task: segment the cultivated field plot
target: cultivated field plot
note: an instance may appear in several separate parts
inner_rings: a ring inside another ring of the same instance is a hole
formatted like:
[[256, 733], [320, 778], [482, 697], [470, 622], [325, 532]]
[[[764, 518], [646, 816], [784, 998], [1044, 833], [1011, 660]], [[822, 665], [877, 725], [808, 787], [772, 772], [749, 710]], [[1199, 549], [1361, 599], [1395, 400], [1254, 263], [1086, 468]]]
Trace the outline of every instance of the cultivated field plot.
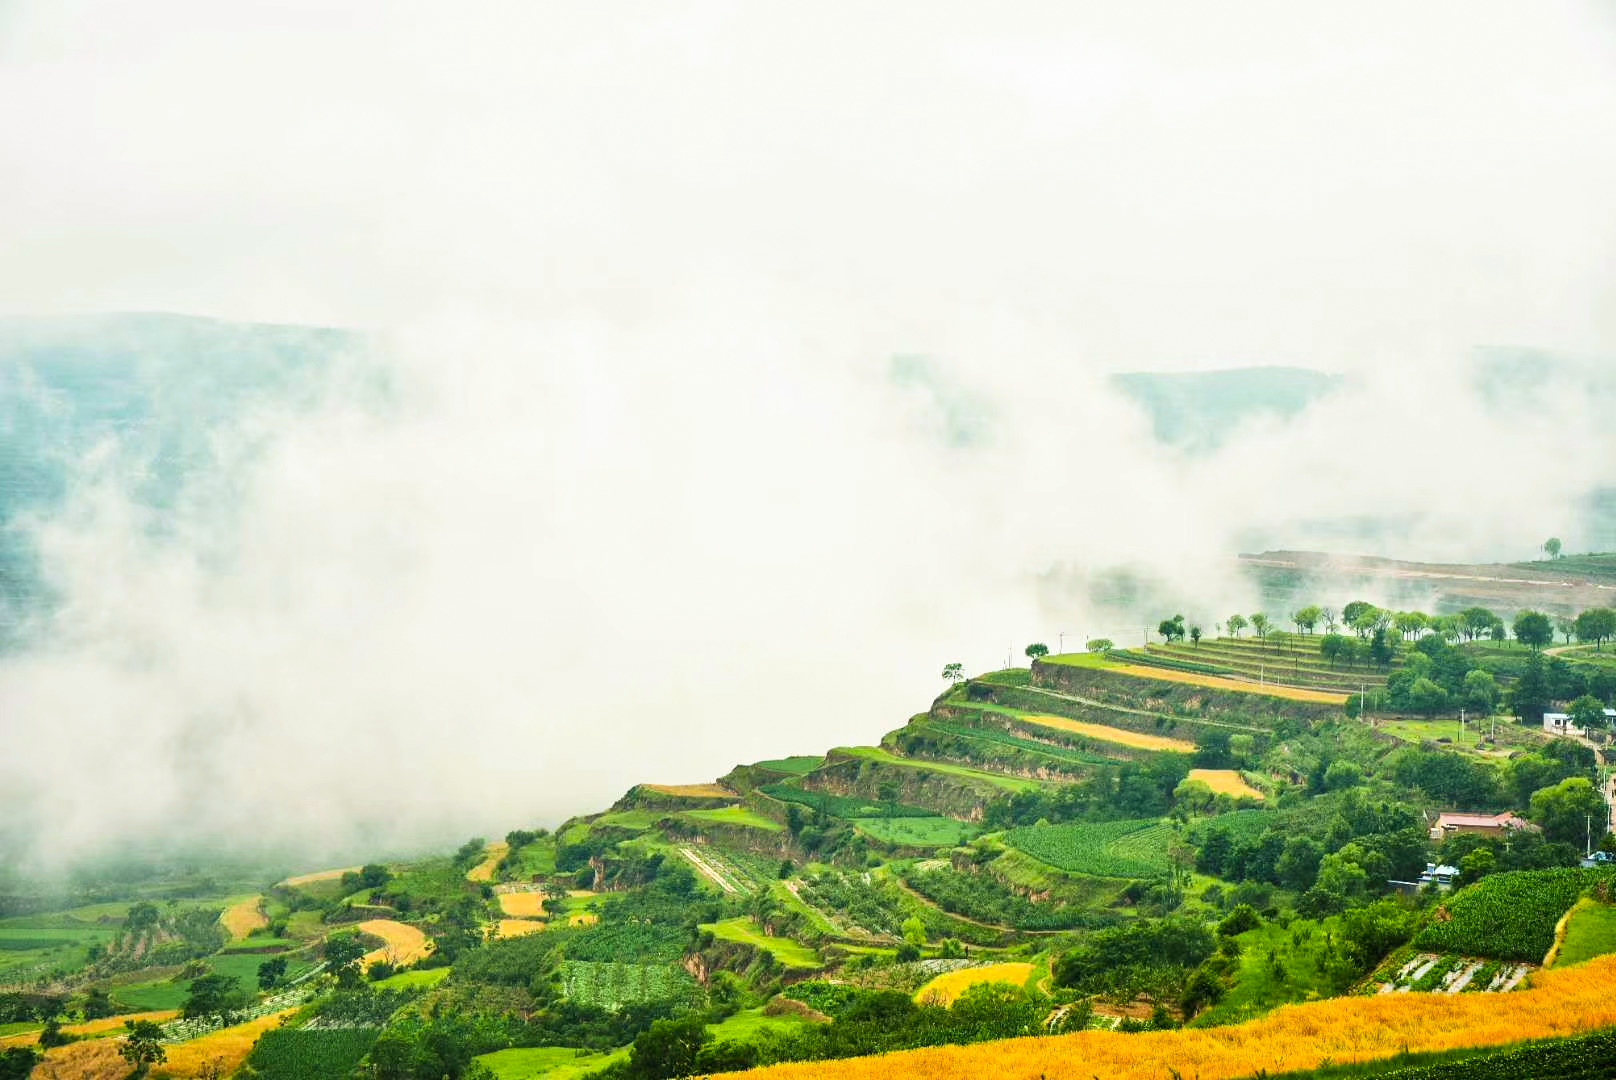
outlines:
[[315, 872], [287, 878], [280, 882], [280, 886], [296, 888], [313, 884], [340, 879], [343, 874], [350, 872], [358, 872], [363, 868], [359, 866], [346, 867]]
[[824, 759], [819, 756], [802, 755], [776, 759], [770, 759], [754, 763], [756, 767], [779, 773], [796, 776], [806, 775], [822, 764]]
[[713, 783], [703, 784], [671, 785], [646, 784], [641, 785], [645, 790], [664, 795], [689, 798], [706, 798], [728, 800], [734, 800], [737, 796], [735, 792]]
[[281, 1028], [265, 1031], [252, 1050], [247, 1062], [257, 1080], [304, 1080], [308, 1078], [346, 1076], [356, 1067], [380, 1034], [380, 1028], [299, 1029]]
[[1616, 953], [1616, 907], [1585, 897], [1575, 905], [1565, 918], [1563, 934], [1555, 953], [1554, 966], [1561, 967], [1583, 962], [1597, 956]]
[[913, 997], [916, 1002], [926, 1004], [952, 1005], [957, 998], [972, 986], [984, 983], [1003, 983], [1019, 987], [1023, 985], [1033, 971], [1034, 964], [1022, 962], [1012, 962], [964, 969], [939, 975], [920, 988]]
[[506, 915], [514, 918], [529, 919], [542, 918], [545, 914], [543, 894], [536, 891], [508, 891], [497, 893], [500, 910]]
[[[124, 1014], [78, 1023], [64, 1024], [61, 1029], [65, 1034], [82, 1037], [123, 1031], [125, 1020], [146, 1020], [161, 1024], [173, 1019], [179, 1014], [176, 1009], [133, 1014]], [[35, 1045], [38, 1040], [38, 1030], [0, 1037], [0, 1049], [16, 1046]]]
[[751, 895], [767, 878], [762, 879], [739, 859], [710, 847], [690, 845], [678, 848], [679, 854], [688, 861], [704, 879], [728, 894]]
[[823, 966], [814, 951], [793, 940], [773, 937], [763, 934], [751, 917], [730, 918], [714, 924], [702, 924], [699, 929], [712, 932], [714, 936], [722, 940], [745, 943], [769, 951], [785, 967], [815, 969]]
[[1161, 752], [1194, 753], [1197, 748], [1193, 743], [1182, 740], [1130, 731], [1056, 716], [1040, 715], [1027, 715], [1020, 718], [1023, 722], [1134, 748]]
[[1258, 694], [1289, 700], [1319, 704], [1344, 705], [1348, 697], [1346, 693], [1279, 686], [1234, 678], [1174, 670], [1169, 668], [1143, 665], [1110, 663], [1085, 654], [1065, 654], [1046, 658], [1049, 663], [1102, 669], [1107, 672], [1167, 682], [1173, 682], [1241, 693]]
[[511, 938], [541, 931], [545, 929], [546, 924], [540, 921], [528, 919], [499, 919], [496, 924], [496, 933], [499, 938]]
[[1035, 826], [1013, 829], [1003, 835], [1006, 843], [1042, 862], [1065, 871], [1099, 877], [1144, 878], [1163, 876], [1169, 873], [1168, 844], [1175, 834], [1170, 826], [1155, 819], [1144, 820]]
[[1237, 798], [1264, 799], [1263, 793], [1250, 785], [1235, 770], [1191, 769], [1186, 779], [1203, 782], [1216, 794], [1228, 795]]
[[1156, 1080], [1175, 1074], [1207, 1080], [1229, 1080], [1317, 1068], [1325, 1060], [1339, 1065], [1391, 1058], [1401, 1052], [1422, 1053], [1490, 1046], [1590, 1031], [1616, 1024], [1616, 997], [1609, 992], [1616, 979], [1616, 957], [1603, 957], [1573, 968], [1534, 974], [1527, 989], [1510, 996], [1506, 1009], [1491, 995], [1385, 994], [1287, 1006], [1246, 1024], [1208, 1029], [1183, 1029], [1139, 1035], [1092, 1031], [1073, 1035], [1025, 1038], [961, 1047], [943, 1047], [891, 1053], [877, 1058], [822, 1061], [768, 1067], [742, 1074], [752, 1080], [933, 1080], [940, 1077], [1045, 1077], [1049, 1080]]
[[902, 846], [930, 848], [958, 846], [975, 833], [978, 829], [968, 823], [941, 817], [895, 818], [863, 818], [853, 821], [857, 829], [882, 842]]
[[503, 860], [509, 849], [508, 843], [500, 842], [491, 845], [486, 849], [485, 858], [466, 873], [466, 880], [477, 883], [494, 882], [499, 863]]
[[221, 913], [220, 921], [234, 941], [244, 940], [252, 930], [267, 927], [268, 921], [260, 906], [263, 898], [259, 896], [253, 896], [232, 904]]
[[731, 806], [718, 809], [710, 809], [683, 811], [679, 816], [696, 822], [746, 827], [780, 832], [783, 826], [742, 806]]
[[693, 996], [696, 988], [694, 980], [682, 970], [670, 965], [574, 961], [566, 961], [560, 966], [564, 995], [573, 1002], [614, 1010], [626, 1005]]
[[1541, 962], [1554, 943], [1557, 922], [1573, 907], [1582, 892], [1599, 881], [1613, 878], [1610, 871], [1565, 868], [1493, 874], [1451, 896], [1413, 942], [1417, 948], [1434, 951], [1533, 963]]
[[592, 1053], [567, 1047], [509, 1048], [480, 1056], [474, 1060], [491, 1071], [497, 1080], [574, 1080], [627, 1057], [627, 1049], [610, 1053]]
[[1039, 782], [961, 766], [935, 762], [909, 759], [897, 756], [880, 747], [842, 747], [832, 752], [873, 761], [881, 764], [949, 775], [982, 782], [1014, 793], [1040, 789], [1048, 786]]
[[365, 955], [361, 963], [367, 967], [372, 963], [385, 960], [399, 966], [412, 964], [426, 956], [430, 950], [428, 941], [423, 932], [415, 927], [391, 920], [377, 919], [357, 923], [357, 929], [364, 933], [380, 938], [385, 942], [384, 946]]
[[1378, 984], [1378, 994], [1417, 992], [1452, 994], [1475, 992], [1498, 993], [1515, 990], [1533, 970], [1528, 965], [1469, 957], [1420, 953], [1411, 958]]

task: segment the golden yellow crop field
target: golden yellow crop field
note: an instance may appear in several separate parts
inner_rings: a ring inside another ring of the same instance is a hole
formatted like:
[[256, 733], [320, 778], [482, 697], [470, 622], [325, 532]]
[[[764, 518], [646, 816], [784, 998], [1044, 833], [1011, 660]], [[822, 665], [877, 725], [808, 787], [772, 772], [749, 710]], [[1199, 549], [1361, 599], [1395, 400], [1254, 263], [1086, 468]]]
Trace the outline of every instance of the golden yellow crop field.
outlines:
[[357, 923], [357, 930], [382, 939], [387, 944], [363, 956], [361, 964], [366, 967], [375, 962], [384, 960], [399, 966], [411, 964], [426, 956], [429, 951], [427, 938], [422, 931], [412, 926], [391, 920], [377, 919]]
[[545, 913], [542, 893], [531, 891], [502, 893], [498, 895], [499, 907], [504, 914], [512, 917], [525, 919], [542, 918]]
[[[77, 1036], [103, 1035], [112, 1031], [123, 1032], [125, 1021], [142, 1020], [163, 1023], [178, 1016], [178, 1009], [118, 1015], [79, 1023], [63, 1025], [62, 1031], [67, 1034]], [[24, 1045], [34, 1045], [38, 1040], [39, 1032], [30, 1032], [0, 1038], [0, 1049]]]
[[1203, 686], [1207, 688], [1257, 694], [1310, 703], [1344, 705], [1349, 695], [1343, 693], [1296, 688], [1220, 676], [1200, 674], [1144, 665], [1118, 664], [1105, 666], [1103, 670], [1145, 678]]
[[344, 874], [350, 872], [359, 872], [362, 868], [358, 866], [351, 866], [310, 873], [284, 879], [279, 885], [287, 887], [297, 887], [340, 878]]
[[1613, 954], [1573, 967], [1532, 974], [1528, 989], [1504, 995], [1416, 993], [1351, 997], [1283, 1007], [1243, 1025], [1134, 1034], [1096, 1031], [899, 1052], [868, 1058], [775, 1065], [738, 1074], [756, 1080], [999, 1080], [1094, 1080], [1160, 1080], [1175, 1073], [1204, 1080], [1235, 1080], [1263, 1070], [1274, 1073], [1312, 1069], [1327, 1061], [1345, 1064], [1388, 1058], [1404, 1050], [1419, 1053], [1498, 1045], [1524, 1040], [1572, 1035], [1616, 1024], [1616, 958]]
[[592, 913], [574, 913], [568, 917], [568, 926], [591, 926], [599, 923], [599, 916]]
[[1025, 722], [1082, 735], [1139, 749], [1187, 753], [1192, 753], [1197, 749], [1193, 743], [1161, 736], [1140, 733], [1104, 725], [1089, 723], [1058, 716], [1026, 716], [1021, 718]]
[[528, 919], [502, 919], [497, 922], [497, 937], [502, 938], [516, 937], [545, 930], [545, 922]]
[[1033, 964], [1022, 962], [1011, 962], [960, 970], [939, 975], [921, 987], [913, 997], [916, 1002], [950, 1005], [963, 993], [972, 986], [984, 983], [1006, 983], [1019, 987], [1023, 985], [1033, 970]]
[[245, 940], [251, 930], [262, 928], [268, 925], [267, 917], [260, 908], [262, 897], [255, 896], [231, 905], [222, 912], [219, 921], [230, 934], [233, 941]]
[[1263, 799], [1263, 793], [1251, 786], [1234, 770], [1202, 769], [1190, 769], [1187, 779], [1200, 781], [1206, 784], [1214, 794], [1224, 794], [1236, 797]]
[[478, 883], [487, 883], [493, 881], [498, 865], [508, 852], [510, 846], [502, 841], [489, 846], [486, 851], [485, 858], [465, 874], [467, 880]]
[[[239, 1025], [208, 1034], [194, 1040], [165, 1047], [167, 1062], [153, 1067], [149, 1075], [154, 1079], [188, 1080], [206, 1075], [210, 1067], [216, 1063], [220, 1068], [216, 1075], [229, 1075], [244, 1061], [260, 1034], [276, 1026], [296, 1009], [288, 1009]], [[131, 1068], [119, 1055], [121, 1040], [117, 1036], [72, 1043], [50, 1050], [31, 1075], [32, 1080], [125, 1080]], [[158, 1014], [109, 1018], [120, 1030], [125, 1019], [153, 1018]]]
[[716, 784], [709, 783], [705, 784], [671, 785], [646, 784], [642, 785], [646, 790], [672, 796], [733, 799], [737, 798], [736, 793]]
[[152, 1069], [150, 1076], [157, 1080], [164, 1078], [193, 1078], [205, 1075], [212, 1064], [218, 1063], [221, 1067], [216, 1075], [229, 1076], [246, 1059], [258, 1037], [264, 1032], [279, 1025], [283, 1019], [298, 1010], [292, 1008], [264, 1016], [249, 1023], [222, 1029], [193, 1040], [166, 1047], [167, 1062]]

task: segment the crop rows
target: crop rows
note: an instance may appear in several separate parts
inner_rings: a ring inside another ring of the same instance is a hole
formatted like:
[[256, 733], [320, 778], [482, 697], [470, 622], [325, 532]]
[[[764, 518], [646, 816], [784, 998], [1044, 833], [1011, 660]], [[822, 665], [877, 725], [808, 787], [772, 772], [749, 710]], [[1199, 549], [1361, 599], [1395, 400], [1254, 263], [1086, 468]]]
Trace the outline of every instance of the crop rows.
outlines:
[[927, 721], [923, 727], [962, 738], [998, 744], [1016, 749], [1028, 751], [1060, 760], [1083, 764], [1111, 766], [1117, 764], [1115, 759], [1061, 745], [1031, 739], [1015, 735], [998, 728], [988, 727], [976, 728], [939, 721]]
[[685, 999], [693, 996], [694, 984], [685, 973], [670, 965], [574, 961], [568, 960], [560, 966], [565, 996], [576, 1003], [614, 1010], [626, 1005], [673, 999]]
[[1597, 1034], [1456, 1061], [1401, 1069], [1381, 1074], [1382, 1080], [1518, 1080], [1525, 1077], [1553, 1077], [1557, 1080], [1602, 1080], [1616, 1074], [1616, 1032], [1605, 1031]]
[[835, 817], [846, 819], [869, 817], [916, 817], [937, 816], [936, 811], [925, 808], [872, 800], [854, 799], [822, 792], [810, 791], [783, 784], [769, 784], [758, 789], [764, 793], [778, 800], [797, 803]]
[[1414, 942], [1419, 949], [1530, 962], [1540, 962], [1553, 943], [1555, 923], [1574, 905], [1582, 891], [1598, 880], [1609, 876], [1608, 872], [1565, 868], [1495, 874], [1457, 893], [1447, 901]]
[[1113, 822], [1034, 826], [1015, 829], [1005, 834], [1006, 842], [1040, 861], [1063, 870], [1101, 877], [1144, 878], [1166, 875], [1171, 868], [1166, 849], [1172, 833], [1168, 826], [1152, 819]]
[[378, 1037], [380, 1028], [356, 1028], [313, 1030], [278, 1028], [264, 1032], [256, 1042], [248, 1059], [254, 1075], [263, 1080], [339, 1080], [350, 1075]]

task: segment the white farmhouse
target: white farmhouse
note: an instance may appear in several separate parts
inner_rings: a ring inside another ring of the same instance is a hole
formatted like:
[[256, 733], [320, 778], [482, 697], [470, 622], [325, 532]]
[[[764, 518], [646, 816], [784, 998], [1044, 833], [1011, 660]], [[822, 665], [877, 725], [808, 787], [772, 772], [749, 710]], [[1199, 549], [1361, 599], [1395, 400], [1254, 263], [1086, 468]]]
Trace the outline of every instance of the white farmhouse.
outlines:
[[[1543, 716], [1543, 731], [1556, 735], [1585, 736], [1586, 732], [1572, 723], [1568, 714], [1556, 712], [1545, 712]], [[1602, 710], [1607, 720], [1607, 726], [1616, 726], [1616, 709], [1606, 708]]]

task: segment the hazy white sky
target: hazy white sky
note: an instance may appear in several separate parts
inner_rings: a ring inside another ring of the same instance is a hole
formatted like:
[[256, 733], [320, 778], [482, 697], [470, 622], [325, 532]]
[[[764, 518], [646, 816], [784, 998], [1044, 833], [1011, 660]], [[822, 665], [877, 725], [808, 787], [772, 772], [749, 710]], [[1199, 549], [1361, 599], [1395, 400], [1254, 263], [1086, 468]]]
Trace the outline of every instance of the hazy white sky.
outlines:
[[[0, 313], [146, 310], [363, 327], [382, 333], [398, 399], [384, 415], [337, 390], [313, 414], [267, 411], [217, 435], [219, 469], [197, 478], [155, 536], [117, 469], [86, 470], [67, 513], [33, 526], [67, 607], [45, 643], [0, 667], [0, 711], [12, 740], [0, 776], [45, 848], [67, 854], [199, 819], [222, 835], [342, 842], [355, 822], [382, 840], [504, 828], [600, 807], [633, 782], [702, 780], [748, 759], [873, 739], [925, 705], [947, 660], [985, 669], [1030, 640], [1095, 631], [1090, 611], [1038, 587], [1052, 567], [1154, 566], [1206, 621], [1249, 601], [1225, 563], [1241, 531], [1354, 513], [1414, 517], [1402, 555], [1528, 554], [1616, 456], [1612, 425], [1575, 394], [1507, 419], [1486, 412], [1455, 375], [1470, 346], [1512, 343], [1616, 356], [1616, 17], [1605, 3], [646, 3], [0, 0]], [[1103, 371], [1278, 363], [1353, 372], [1355, 384], [1295, 425], [1258, 424], [1206, 462], [1165, 454], [1098, 380]], [[949, 445], [950, 401], [977, 402], [987, 435], [968, 449]], [[933, 388], [892, 384], [893, 354], [932, 357]]]
[[791, 320], [855, 327], [869, 351], [942, 351], [1013, 325], [1072, 363], [1134, 369], [1292, 361], [1336, 369], [1404, 362], [1408, 352], [1504, 342], [1607, 351], [1616, 332], [1616, 142], [1616, 15], [1607, 3], [890, 3], [742, 4], [301, 2], [10, 0], [0, 11], [0, 302], [13, 311], [150, 308], [259, 319], [389, 327], [451, 309], [602, 313], [616, 320], [654, 319], [685, 308], [693, 294], [745, 288], [785, 298]]

